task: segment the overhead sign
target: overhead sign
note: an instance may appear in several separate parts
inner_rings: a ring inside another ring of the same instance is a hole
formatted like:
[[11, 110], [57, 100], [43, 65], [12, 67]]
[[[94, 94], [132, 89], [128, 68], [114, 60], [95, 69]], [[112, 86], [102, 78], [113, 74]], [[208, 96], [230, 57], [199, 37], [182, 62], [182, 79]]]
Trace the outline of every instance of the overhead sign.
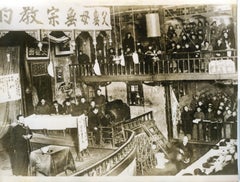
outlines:
[[14, 7], [0, 6], [0, 30], [34, 30], [38, 29], [55, 30], [70, 30], [74, 29], [83, 30], [111, 30], [110, 15], [110, 9], [107, 7], [85, 7], [77, 6], [69, 1], [69, 3], [65, 4], [48, 4], [40, 6], [25, 5], [21, 6]]

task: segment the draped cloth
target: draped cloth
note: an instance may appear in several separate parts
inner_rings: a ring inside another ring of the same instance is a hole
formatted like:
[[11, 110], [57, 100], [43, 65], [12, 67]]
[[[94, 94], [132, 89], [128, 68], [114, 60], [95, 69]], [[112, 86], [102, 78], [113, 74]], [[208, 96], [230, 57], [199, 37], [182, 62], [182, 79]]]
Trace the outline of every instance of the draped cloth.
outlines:
[[39, 174], [39, 173], [46, 176], [55, 176], [60, 173], [65, 171], [68, 169], [72, 171], [75, 171], [76, 169], [73, 157], [69, 147], [58, 146], [54, 145], [50, 145], [49, 147], [48, 145], [48, 151], [44, 154], [41, 149], [36, 150], [31, 152], [30, 156], [29, 173], [30, 176], [34, 176]]
[[135, 51], [132, 55], [133, 60], [134, 64], [139, 64], [139, 58], [137, 53]]
[[101, 72], [99, 64], [97, 59], [95, 59], [95, 61], [93, 69], [95, 74], [97, 75], [101, 75]]
[[[1, 76], [14, 74], [19, 73], [19, 48], [17, 47], [1, 47], [0, 50], [0, 59], [2, 60], [0, 63], [0, 74]], [[9, 129], [9, 125], [15, 120], [17, 115], [20, 113], [22, 113], [21, 108], [21, 100], [13, 100], [15, 101], [10, 101], [2, 103], [0, 103], [0, 114], [1, 112], [0, 119], [0, 137], [1, 139], [4, 135], [5, 136]], [[6, 54], [7, 52], [10, 56], [10, 61], [7, 61], [7, 57]]]

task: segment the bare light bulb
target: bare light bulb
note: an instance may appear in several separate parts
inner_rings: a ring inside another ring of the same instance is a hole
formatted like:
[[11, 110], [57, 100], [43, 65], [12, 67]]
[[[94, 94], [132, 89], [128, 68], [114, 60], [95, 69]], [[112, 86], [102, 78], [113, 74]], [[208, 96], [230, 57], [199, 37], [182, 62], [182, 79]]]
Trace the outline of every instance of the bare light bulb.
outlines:
[[6, 56], [7, 56], [7, 62], [10, 62], [10, 54], [8, 52]]
[[38, 47], [40, 51], [42, 51], [42, 47], [43, 45], [41, 41], [38, 42]]

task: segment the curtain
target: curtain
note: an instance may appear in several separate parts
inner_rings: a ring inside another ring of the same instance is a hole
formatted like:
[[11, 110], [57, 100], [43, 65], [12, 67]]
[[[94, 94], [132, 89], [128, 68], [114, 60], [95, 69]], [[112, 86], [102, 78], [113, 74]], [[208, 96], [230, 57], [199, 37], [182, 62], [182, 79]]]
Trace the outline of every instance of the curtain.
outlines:
[[[19, 74], [19, 52], [20, 48], [18, 47], [0, 47], [0, 76], [15, 74]], [[0, 103], [0, 138], [2, 138], [8, 131], [9, 127], [12, 122], [16, 120], [16, 116], [22, 112], [21, 104], [21, 100], [11, 100], [13, 101], [3, 102], [5, 103]], [[19, 81], [20, 83], [20, 78]]]

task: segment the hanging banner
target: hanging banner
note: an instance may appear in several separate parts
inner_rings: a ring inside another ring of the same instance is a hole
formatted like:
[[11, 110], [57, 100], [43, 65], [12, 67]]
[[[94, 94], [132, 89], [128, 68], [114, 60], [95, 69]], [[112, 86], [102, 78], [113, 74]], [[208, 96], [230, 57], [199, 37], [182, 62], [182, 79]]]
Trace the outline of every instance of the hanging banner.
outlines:
[[26, 5], [14, 7], [0, 6], [0, 30], [35, 30], [39, 29], [54, 30], [70, 30], [74, 29], [85, 30], [111, 30], [110, 15], [110, 9], [106, 7], [82, 7], [69, 1], [68, 3], [51, 4], [39, 5]]
[[229, 74], [237, 72], [235, 71], [235, 67], [236, 67], [234, 62], [233, 61], [229, 59], [230, 60], [214, 60], [210, 61], [209, 66], [209, 74]]
[[85, 115], [83, 114], [77, 118], [77, 122], [78, 134], [78, 143], [79, 151], [77, 152], [80, 152], [86, 149], [87, 149], [88, 145], [87, 129], [88, 117]]
[[21, 99], [21, 92], [20, 81], [19, 74], [12, 74], [8, 75], [0, 76], [0, 103], [8, 102], [9, 101], [13, 101]]

